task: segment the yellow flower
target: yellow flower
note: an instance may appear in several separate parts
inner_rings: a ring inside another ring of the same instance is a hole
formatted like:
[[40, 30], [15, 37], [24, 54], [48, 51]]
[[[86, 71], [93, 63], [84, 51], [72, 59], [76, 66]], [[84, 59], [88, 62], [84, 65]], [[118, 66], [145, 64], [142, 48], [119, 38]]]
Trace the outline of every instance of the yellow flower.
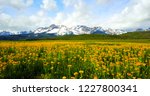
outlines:
[[52, 62], [51, 60], [51, 64], [54, 64], [53, 60]]
[[66, 79], [66, 76], [63, 76], [62, 79]]
[[68, 65], [69, 68], [73, 67], [71, 66], [73, 65]]
[[147, 64], [143, 63], [142, 62], [142, 66], [145, 66]]
[[142, 63], [140, 62], [136, 62], [136, 66], [140, 66]]
[[128, 77], [129, 76], [133, 75], [131, 73], [127, 73]]
[[133, 79], [136, 79], [136, 77], [133, 77]]
[[79, 73], [82, 74], [85, 72], [82, 70], [80, 70]]
[[78, 72], [76, 72], [75, 71], [74, 76], [77, 76], [78, 74]]
[[52, 70], [55, 68], [53, 67], [49, 68]]
[[95, 74], [93, 79], [98, 79], [97, 74], [96, 76]]
[[75, 79], [75, 77], [71, 77], [71, 79]]
[[121, 62], [116, 62], [117, 65], [121, 64], [119, 63]]
[[95, 68], [96, 72], [98, 69], [99, 68]]

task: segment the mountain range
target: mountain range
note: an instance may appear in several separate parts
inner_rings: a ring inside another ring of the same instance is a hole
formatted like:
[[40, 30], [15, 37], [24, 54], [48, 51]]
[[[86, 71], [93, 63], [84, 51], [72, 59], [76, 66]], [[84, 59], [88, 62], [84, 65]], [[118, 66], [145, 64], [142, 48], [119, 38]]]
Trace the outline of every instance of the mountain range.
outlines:
[[109, 29], [104, 29], [101, 27], [100, 26], [96, 27], [90, 27], [83, 25], [79, 25], [71, 27], [68, 27], [64, 25], [57, 25], [53, 24], [48, 27], [40, 27], [32, 31], [23, 31], [19, 32], [16, 34], [15, 34], [12, 32], [4, 31], [0, 32], [0, 36], [4, 36], [15, 35], [24, 35], [31, 34], [31, 33], [35, 35], [36, 36], [43, 34], [48, 34], [56, 36], [70, 35], [74, 35], [89, 34], [113, 34], [111, 35], [115, 34], [119, 35], [120, 34], [126, 33], [126, 31], [118, 29], [114, 29], [108, 28]]
[[119, 34], [126, 33], [126, 31], [117, 29], [109, 29], [111, 28], [107, 29], [103, 29], [102, 27], [90, 27], [83, 25], [79, 25], [72, 27], [68, 27], [64, 25], [57, 25], [53, 24], [48, 27], [41, 27], [33, 31], [35, 33], [46, 33], [50, 34], [63, 35], [74, 35], [89, 34]]
[[40, 27], [34, 30], [30, 31], [23, 31], [16, 33], [11, 32], [7, 31], [4, 31], [0, 32], [0, 40], [31, 40], [48, 39], [68, 39], [66, 40], [73, 38], [79, 39], [80, 38], [84, 39], [86, 36], [86, 39], [96, 39], [100, 38], [102, 39], [106, 38], [110, 39], [117, 38], [123, 39], [128, 38], [149, 38], [149, 36], [150, 28], [146, 29], [139, 28], [135, 30], [135, 32], [132, 31], [128, 32], [125, 31], [120, 29], [110, 29], [112, 28], [105, 29], [99, 26], [95, 27], [91, 27], [83, 25], [79, 25], [71, 27], [70, 27], [63, 25], [57, 25], [53, 24], [47, 27]]

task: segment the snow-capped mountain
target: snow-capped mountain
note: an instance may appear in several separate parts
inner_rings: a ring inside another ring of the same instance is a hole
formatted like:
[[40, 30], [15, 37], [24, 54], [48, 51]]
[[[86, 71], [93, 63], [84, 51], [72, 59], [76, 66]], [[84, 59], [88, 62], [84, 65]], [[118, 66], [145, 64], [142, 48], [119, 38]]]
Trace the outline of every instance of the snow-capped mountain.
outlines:
[[121, 34], [126, 33], [126, 31], [118, 29], [103, 29], [103, 28], [99, 26], [95, 27], [91, 27], [83, 25], [79, 25], [71, 27], [68, 27], [64, 25], [57, 25], [53, 24], [48, 27], [40, 27], [36, 29], [33, 31], [23, 31], [15, 33], [11, 32], [5, 31], [0, 32], [0, 36], [18, 35], [22, 35], [31, 34], [31, 33], [35, 35], [33, 36], [40, 36], [46, 34], [57, 36], [69, 35], [73, 35], [88, 34], [113, 34], [111, 35], [117, 34], [117, 35]]
[[50, 34], [63, 35], [70, 34], [70, 31], [66, 26], [62, 25], [57, 25], [53, 24], [48, 27], [42, 27], [38, 28], [32, 32], [36, 33], [34, 34], [45, 33]]
[[150, 27], [146, 29], [146, 31], [150, 31]]
[[24, 35], [32, 33], [32, 31], [20, 31], [22, 32], [18, 32], [18, 34]]
[[107, 33], [108, 34], [117, 35], [125, 33], [128, 33], [126, 31], [118, 29], [113, 29], [109, 28], [105, 30]]
[[15, 33], [13, 32], [5, 31], [1, 31], [0, 34], [0, 36], [4, 36], [17, 35], [24, 35], [27, 34], [25, 35], [32, 33], [32, 31], [23, 31]]
[[1, 33], [0, 31], [0, 36], [7, 36], [12, 35], [12, 33], [7, 31], [2, 31]]
[[70, 31], [72, 31], [74, 35], [86, 34], [90, 34], [92, 30], [93, 29], [83, 25], [78, 25], [73, 27], [72, 28], [71, 26]]
[[101, 27], [90, 27], [83, 25], [79, 25], [71, 27], [68, 27], [64, 25], [57, 25], [53, 24], [48, 27], [42, 27], [35, 29], [37, 30], [32, 31], [37, 34], [40, 33], [54, 34], [59, 35], [68, 35], [73, 34], [73, 35], [88, 34], [117, 34], [117, 35], [119, 34], [126, 33], [125, 31], [117, 29], [110, 29], [110, 28], [105, 30]]

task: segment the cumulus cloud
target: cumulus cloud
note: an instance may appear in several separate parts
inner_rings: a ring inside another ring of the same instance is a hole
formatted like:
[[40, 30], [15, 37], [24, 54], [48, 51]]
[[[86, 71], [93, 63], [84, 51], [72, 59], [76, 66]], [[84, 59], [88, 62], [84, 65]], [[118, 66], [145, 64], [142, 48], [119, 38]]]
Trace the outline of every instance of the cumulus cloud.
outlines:
[[35, 14], [29, 17], [30, 20], [32, 24], [34, 24], [33, 28], [41, 27], [44, 26], [42, 27], [47, 26], [51, 24], [50, 20], [51, 22], [51, 17], [48, 17], [44, 11], [42, 10], [41, 10], [36, 13], [38, 14]]
[[[22, 24], [19, 24], [21, 23], [17, 21], [20, 20], [25, 20], [23, 19], [17, 19], [19, 18], [15, 19], [13, 18], [9, 15], [4, 13], [0, 13], [0, 18], [1, 16], [0, 20], [1, 24], [0, 22], [0, 30], [13, 31], [19, 30], [21, 28]], [[16, 27], [16, 25], [17, 25], [17, 26]]]
[[70, 1], [72, 0], [63, 0], [67, 2], [64, 3], [68, 6], [72, 5], [72, 7], [74, 10], [70, 13], [63, 13], [61, 12], [57, 13], [56, 18], [52, 19], [52, 22], [58, 24], [63, 24], [68, 26], [81, 25], [89, 25], [87, 24], [92, 23], [91, 20], [93, 14], [91, 14], [91, 10], [90, 9], [88, 5], [87, 7], [87, 4], [83, 1], [85, 0], [74, 0], [76, 1], [73, 5]]
[[109, 19], [108, 19], [107, 23], [103, 24], [108, 27], [109, 26], [115, 28], [132, 28], [145, 27], [149, 27], [150, 23], [150, 10], [149, 12], [150, 7], [149, 4], [150, 6], [150, 1], [146, 0], [132, 0], [129, 5], [124, 8], [121, 13], [115, 14]]
[[[40, 9], [36, 12], [36, 13], [29, 16], [26, 16], [22, 14], [20, 14], [16, 16], [15, 17], [15, 18], [9, 14], [5, 13], [3, 12], [5, 11], [0, 11], [0, 31], [4, 30], [8, 31], [17, 32], [25, 30], [33, 30], [38, 27], [42, 26], [46, 26], [50, 24], [51, 19], [52, 18], [47, 16], [47, 12], [48, 10], [42, 8]], [[3, 1], [0, 1], [0, 3], [3, 7], [4, 6], [8, 5], [15, 8], [20, 9], [24, 8], [30, 5], [32, 0], [26, 0], [26, 2], [20, 2], [23, 0], [11, 0], [16, 2], [10, 3], [12, 2], [5, 2], [5, 0], [1, 0]], [[20, 7], [20, 6], [21, 5], [17, 6], [18, 3], [19, 5], [19, 3], [27, 5], [23, 7], [24, 6]]]
[[28, 7], [32, 5], [33, 4], [33, 0], [0, 0], [0, 7], [9, 6], [20, 10], [21, 9], [27, 8]]
[[106, 4], [111, 2], [113, 0], [95, 0], [100, 4]]
[[42, 3], [41, 8], [45, 10], [55, 10], [57, 7], [56, 1], [54, 0], [43, 0]]
[[77, 1], [78, 0], [63, 0], [63, 3], [66, 7], [74, 5]]
[[45, 15], [45, 13], [41, 10], [39, 11], [35, 14], [27, 17], [27, 16], [20, 15], [15, 18], [12, 17], [12, 16], [5, 13], [0, 13], [0, 18], [1, 16], [0, 21], [0, 31], [4, 30], [7, 31], [17, 32], [27, 30], [33, 30], [37, 28], [37, 27], [46, 26], [50, 24], [51, 18]]
[[0, 13], [0, 18], [1, 16], [0, 20], [1, 24], [0, 22], [0, 27], [6, 29], [8, 27], [4, 25], [7, 25], [10, 21], [11, 23], [11, 16], [8, 15], [4, 13]]
[[[117, 28], [122, 29], [142, 27], [149, 27], [150, 23], [150, 10], [149, 12], [150, 6], [150, 1], [146, 0], [130, 0], [130, 1], [124, 8], [120, 13], [116, 13], [112, 14], [110, 18], [106, 18], [106, 21], [100, 21], [104, 18], [101, 17], [101, 13], [96, 14], [94, 10], [97, 10], [98, 5], [92, 6], [85, 0], [63, 0], [62, 4], [63, 3], [65, 7], [64, 10], [60, 10], [52, 16], [49, 16], [49, 11], [57, 8], [57, 4], [55, 0], [43, 0], [43, 1], [39, 7], [39, 10], [34, 14], [27, 16], [24, 14], [19, 14], [15, 16], [15, 17], [8, 13], [5, 13], [2, 6], [10, 6], [19, 9], [26, 8], [26, 7], [31, 5], [33, 1], [34, 0], [0, 0], [0, 30], [18, 31], [27, 30], [33, 30], [37, 28], [38, 27], [44, 26], [48, 26], [53, 23], [56, 24], [61, 24], [69, 26], [80, 25], [99, 25], [103, 27]], [[98, 0], [96, 1], [100, 2], [108, 3], [113, 0]], [[71, 8], [68, 13], [68, 8]], [[17, 4], [21, 4], [23, 6], [21, 6]], [[13, 3], [11, 2], [14, 1]]]

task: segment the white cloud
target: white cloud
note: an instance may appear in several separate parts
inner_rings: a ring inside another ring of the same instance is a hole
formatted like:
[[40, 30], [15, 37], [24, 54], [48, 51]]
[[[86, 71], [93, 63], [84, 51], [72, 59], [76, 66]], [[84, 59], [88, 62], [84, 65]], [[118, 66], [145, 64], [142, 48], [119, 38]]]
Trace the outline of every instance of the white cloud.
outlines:
[[27, 17], [27, 16], [20, 15], [15, 18], [14, 18], [10, 15], [4, 13], [0, 13], [0, 18], [1, 16], [0, 21], [0, 30], [4, 30], [8, 31], [17, 32], [27, 30], [33, 30], [37, 28], [38, 27], [42, 26], [46, 26], [50, 24], [51, 18], [45, 15], [41, 9], [40, 11], [39, 11], [35, 14]]
[[[51, 24], [50, 20], [51, 21], [51, 17], [48, 17], [43, 10], [38, 11], [37, 14], [30, 16], [29, 18], [32, 24], [34, 24], [32, 25], [33, 26], [33, 28], [41, 27], [42, 26], [44, 27], [44, 26], [47, 26]], [[33, 25], [34, 25], [34, 26]]]
[[111, 2], [113, 0], [95, 0], [100, 4], [106, 4]]
[[[43, 0], [43, 1], [40, 7], [42, 7], [35, 13], [37, 14], [33, 14], [30, 16], [26, 16], [22, 14], [20, 14], [14, 18], [14, 17], [4, 12], [3, 9], [1, 12], [2, 6], [10, 6], [19, 9], [27, 8], [26, 7], [31, 5], [33, 1], [34, 0], [10, 0], [7, 2], [8, 0], [0, 0], [0, 30], [18, 31], [27, 30], [33, 30], [37, 28], [38, 27], [44, 26], [48, 26], [53, 23], [56, 24], [63, 24], [68, 26], [81, 25], [99, 25], [103, 27], [120, 28], [120, 29], [124, 28], [128, 28], [135, 27], [133, 28], [142, 27], [149, 27], [150, 23], [150, 10], [149, 12], [150, 6], [150, 0], [131, 0], [130, 2], [120, 13], [112, 15], [111, 17], [106, 20], [108, 21], [100, 22], [103, 18], [100, 17], [100, 14], [95, 14], [94, 11], [97, 7], [97, 4], [96, 6], [91, 8], [90, 4], [87, 3], [86, 0], [63, 0], [63, 2], [66, 7], [67, 8], [71, 8], [71, 11], [68, 12], [64, 10], [60, 10], [60, 12], [56, 13], [56, 16], [54, 17], [48, 16], [48, 14], [49, 10], [53, 10], [57, 8], [56, 1], [54, 0]], [[96, 0], [100, 2], [102, 2], [102, 1], [106, 3], [113, 0]], [[11, 2], [14, 1], [13, 3]]]
[[45, 10], [55, 10], [57, 7], [56, 1], [54, 0], [43, 0], [42, 3], [41, 8]]
[[[5, 12], [0, 10], [0, 30], [3, 30], [16, 32], [26, 30], [33, 30], [37, 28], [37, 27], [46, 26], [50, 25], [51, 24], [50, 20], [51, 22], [51, 17], [48, 17], [47, 14], [47, 10], [43, 10], [43, 8], [42, 8], [36, 12], [37, 13], [29, 16], [26, 16], [22, 14], [20, 14], [17, 16], [15, 16], [15, 18], [12, 16], [6, 13], [3, 13]], [[1, 2], [0, 0], [0, 4], [4, 6], [9, 5], [10, 5], [15, 8], [20, 9], [25, 8], [26, 7], [30, 5], [32, 0], [27, 0], [24, 2], [20, 2], [24, 0], [13, 0], [9, 2], [6, 2], [7, 0], [6, 1], [2, 0]], [[25, 7], [21, 6], [23, 7], [20, 7], [21, 5], [18, 4], [24, 4], [24, 6]], [[14, 2], [12, 4], [12, 1], [16, 1]], [[3, 8], [2, 9], [3, 11]]]
[[63, 3], [66, 7], [74, 5], [74, 4], [79, 1], [76, 0], [63, 0]]
[[19, 9], [23, 9], [32, 5], [33, 4], [33, 0], [0, 0], [0, 7], [8, 6], [12, 6], [11, 7], [21, 10]]
[[1, 24], [0, 22], [0, 28], [1, 30], [12, 31], [20, 31], [24, 30], [28, 27], [30, 27], [30, 23], [27, 17], [22, 16], [16, 17], [18, 18], [13, 18], [13, 17], [9, 15], [4, 13], [0, 13], [0, 18], [1, 16], [0, 20]]
[[63, 24], [68, 26], [81, 25], [87, 25], [92, 24], [92, 20], [93, 14], [91, 14], [91, 10], [90, 9], [88, 5], [87, 7], [87, 4], [83, 1], [85, 0], [75, 0], [77, 1], [73, 4], [70, 2], [72, 0], [63, 0], [67, 2], [67, 1], [69, 2], [65, 4], [68, 6], [72, 5], [71, 7], [74, 9], [71, 13], [65, 13], [59, 12], [55, 18], [53, 19], [52, 20], [53, 23], [59, 24]]
[[58, 24], [63, 24], [63, 23], [67, 17], [65, 16], [67, 15], [61, 12], [60, 12], [58, 13], [57, 13], [56, 17], [53, 19], [52, 19], [51, 23]]
[[5, 27], [5, 25], [9, 23], [11, 20], [11, 16], [8, 15], [4, 13], [0, 13], [0, 18], [1, 16], [0, 20], [1, 24], [0, 22], [0, 27]]
[[146, 0], [132, 0], [128, 6], [124, 8], [125, 9], [121, 11], [123, 12], [114, 15], [109, 19], [108, 19], [107, 23], [104, 24], [104, 26], [115, 28], [132, 28], [145, 27], [149, 27], [150, 23], [150, 10], [149, 12], [150, 7], [149, 4], [150, 6], [150, 1]]

